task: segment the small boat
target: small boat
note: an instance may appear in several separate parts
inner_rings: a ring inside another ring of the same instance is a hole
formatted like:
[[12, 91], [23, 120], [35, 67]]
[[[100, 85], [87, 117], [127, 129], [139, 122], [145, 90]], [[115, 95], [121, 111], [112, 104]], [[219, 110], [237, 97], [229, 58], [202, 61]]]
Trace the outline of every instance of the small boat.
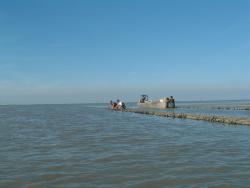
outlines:
[[126, 107], [125, 103], [121, 102], [121, 103], [120, 105], [118, 101], [118, 103], [114, 102], [111, 100], [109, 105], [109, 109], [114, 110], [121, 111], [126, 109]]
[[109, 107], [110, 110], [119, 111], [123, 111], [127, 109], [121, 108], [119, 108]]
[[156, 101], [149, 100], [147, 95], [141, 95], [141, 97], [138, 103], [137, 103], [139, 107], [148, 108], [155, 108], [162, 109], [171, 108], [175, 108], [175, 104], [174, 99], [170, 100], [169, 98], [161, 98], [163, 99], [155, 100]]

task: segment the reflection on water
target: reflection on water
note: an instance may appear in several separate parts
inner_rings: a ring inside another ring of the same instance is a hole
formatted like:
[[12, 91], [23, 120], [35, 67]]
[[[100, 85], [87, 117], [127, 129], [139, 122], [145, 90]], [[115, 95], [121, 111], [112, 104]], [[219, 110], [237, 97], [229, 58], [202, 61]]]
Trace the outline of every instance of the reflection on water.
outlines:
[[[37, 188], [50, 187], [161, 187], [167, 186], [188, 187], [217, 187], [248, 187], [249, 183], [250, 167], [249, 163], [250, 159], [250, 126], [226, 126], [221, 124], [188, 120], [166, 118], [110, 111], [106, 109], [106, 105], [89, 105], [42, 105], [20, 106], [0, 106], [0, 187], [33, 187]], [[245, 111], [230, 112], [230, 110], [223, 110], [217, 113], [227, 113], [231, 115], [248, 116]], [[174, 110], [186, 110], [192, 113], [190, 109], [180, 108]], [[207, 109], [203, 110], [199, 109], [199, 113], [207, 113]], [[208, 109], [217, 114], [216, 110]]]

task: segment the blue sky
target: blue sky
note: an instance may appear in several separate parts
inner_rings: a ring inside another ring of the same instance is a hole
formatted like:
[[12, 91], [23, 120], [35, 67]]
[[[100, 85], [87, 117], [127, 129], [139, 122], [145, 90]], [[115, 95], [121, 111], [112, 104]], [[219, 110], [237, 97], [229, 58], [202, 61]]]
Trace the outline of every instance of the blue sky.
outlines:
[[179, 100], [245, 99], [250, 97], [250, 0], [150, 0], [55, 0], [0, 0], [0, 104], [60, 103], [105, 102], [111, 99], [121, 98], [126, 101], [135, 101], [141, 93], [146, 93], [155, 98], [173, 95]]

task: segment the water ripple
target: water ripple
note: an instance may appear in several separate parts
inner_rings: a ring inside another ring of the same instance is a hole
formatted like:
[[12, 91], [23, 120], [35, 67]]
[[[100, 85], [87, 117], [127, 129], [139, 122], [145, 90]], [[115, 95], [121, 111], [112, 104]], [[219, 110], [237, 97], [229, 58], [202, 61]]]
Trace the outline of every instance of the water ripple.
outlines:
[[0, 106], [0, 187], [40, 188], [47, 187], [63, 187], [67, 188], [78, 187], [186, 187], [248, 187], [250, 171], [250, 153], [249, 149], [250, 141], [250, 127], [238, 126], [224, 126], [213, 123], [188, 120], [173, 119], [110, 111], [98, 105], [44, 105], [22, 106]]

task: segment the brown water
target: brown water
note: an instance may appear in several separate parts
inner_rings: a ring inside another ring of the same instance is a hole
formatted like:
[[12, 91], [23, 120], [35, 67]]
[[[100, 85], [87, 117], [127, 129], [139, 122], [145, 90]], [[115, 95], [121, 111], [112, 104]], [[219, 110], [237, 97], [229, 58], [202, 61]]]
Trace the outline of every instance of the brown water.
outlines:
[[[158, 117], [111, 111], [107, 110], [105, 105], [90, 105], [44, 105], [22, 106], [0, 106], [0, 188], [17, 187], [24, 188], [29, 187], [40, 188], [61, 187], [65, 188], [84, 187], [217, 187], [250, 187], [250, 126], [233, 126], [206, 122]], [[244, 117], [246, 112], [242, 112]]]

